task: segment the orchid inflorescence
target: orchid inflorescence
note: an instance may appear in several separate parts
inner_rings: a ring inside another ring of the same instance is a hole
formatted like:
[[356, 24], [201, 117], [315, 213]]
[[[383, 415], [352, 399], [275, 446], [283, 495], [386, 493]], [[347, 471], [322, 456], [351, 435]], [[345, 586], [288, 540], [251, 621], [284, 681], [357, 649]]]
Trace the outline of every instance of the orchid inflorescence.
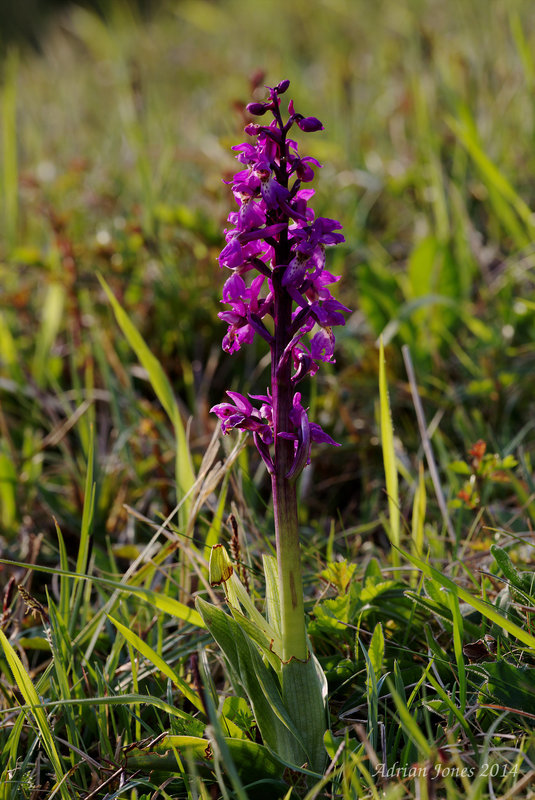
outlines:
[[[287, 136], [294, 123], [303, 133], [323, 130], [320, 120], [296, 113], [291, 100], [288, 107], [289, 119], [283, 123], [280, 97], [288, 89], [289, 81], [285, 80], [269, 90], [269, 101], [249, 103], [247, 110], [253, 116], [273, 115], [273, 120], [267, 125], [250, 123], [244, 131], [256, 140], [232, 147], [242, 167], [230, 182], [239, 209], [228, 216], [231, 227], [225, 231], [226, 244], [219, 257], [220, 266], [232, 271], [223, 288], [223, 302], [229, 307], [218, 315], [229, 325], [222, 348], [232, 354], [259, 335], [268, 342], [271, 350], [271, 389], [264, 395], [244, 395], [231, 391], [227, 392], [231, 401], [218, 404], [211, 409], [221, 419], [223, 434], [234, 428], [249, 430], [271, 475], [279, 469], [283, 461], [286, 479], [295, 479], [309, 461], [311, 442], [338, 444], [316, 423], [310, 422], [296, 387], [303, 378], [315, 375], [321, 362], [333, 362], [335, 337], [331, 328], [345, 324], [343, 313], [350, 311], [332, 296], [328, 287], [340, 279], [325, 269], [325, 247], [344, 242], [339, 221], [322, 217], [316, 218], [308, 204], [315, 191], [305, 186], [314, 179], [314, 167], [322, 167], [315, 158], [299, 156], [297, 143]], [[282, 439], [291, 442], [290, 458], [277, 459], [278, 442]]]

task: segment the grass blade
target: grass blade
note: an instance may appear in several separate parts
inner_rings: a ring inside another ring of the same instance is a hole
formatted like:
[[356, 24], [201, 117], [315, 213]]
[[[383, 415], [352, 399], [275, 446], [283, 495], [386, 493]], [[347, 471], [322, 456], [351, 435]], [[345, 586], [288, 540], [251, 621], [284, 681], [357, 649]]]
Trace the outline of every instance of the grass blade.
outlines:
[[535, 650], [535, 637], [498, 612], [494, 606], [472, 595], [441, 572], [414, 555], [402, 551], [405, 558], [418, 568], [429, 578], [441, 586], [448, 589], [455, 595], [478, 611], [486, 618], [491, 621], [529, 647]]
[[459, 688], [459, 698], [461, 713], [464, 714], [466, 710], [467, 692], [467, 687], [465, 667], [463, 651], [463, 633], [464, 629], [463, 620], [460, 610], [458, 597], [452, 594], [448, 594], [448, 600], [452, 614], [454, 651], [456, 660], [458, 674]]
[[[424, 537], [424, 530], [426, 510], [426, 493], [423, 463], [419, 462], [419, 477], [414, 497], [412, 514], [411, 545], [411, 551], [417, 555], [421, 555], [423, 551]], [[414, 586], [418, 580], [418, 573], [416, 572], [411, 575], [411, 582]]]
[[49, 758], [57, 780], [61, 784], [60, 791], [63, 800], [71, 800], [72, 796], [64, 782], [63, 784], [65, 774], [46, 715], [42, 707], [36, 690], [22, 663], [4, 633], [0, 629], [0, 640], [8, 663], [16, 683], [25, 701], [31, 712], [39, 731], [41, 740]]
[[[507, 179], [486, 154], [478, 140], [475, 124], [467, 109], [463, 109], [463, 119], [460, 121], [450, 116], [447, 121], [454, 134], [465, 148], [477, 166], [488, 188], [490, 197], [494, 202], [495, 212], [501, 219], [503, 225], [520, 247], [529, 245], [533, 237], [533, 215], [531, 209], [517, 193]], [[518, 223], [519, 218], [524, 226]]]
[[431, 754], [431, 747], [423, 734], [414, 717], [410, 712], [407, 705], [394, 688], [393, 684], [387, 677], [387, 681], [396, 706], [402, 728], [404, 729], [408, 737], [415, 745], [418, 749], [419, 753], [425, 758], [429, 758]]
[[[91, 535], [95, 504], [96, 485], [94, 481], [94, 428], [91, 424], [89, 433], [90, 437], [88, 443], [88, 459], [85, 486], [80, 538], [75, 570], [78, 575], [85, 575], [87, 570]], [[72, 638], [76, 626], [79, 622], [78, 615], [82, 601], [84, 584], [77, 579], [73, 587], [73, 605], [70, 611], [69, 624], [69, 632]]]
[[[176, 439], [177, 447], [175, 466], [175, 476], [178, 489], [181, 497], [185, 497], [191, 489], [195, 481], [195, 477], [185, 428], [182, 422], [179, 409], [170, 384], [160, 363], [152, 353], [139, 332], [113, 294], [105, 280], [99, 275], [100, 282], [112, 306], [117, 321], [125, 337], [142, 365], [147, 371], [151, 385], [155, 393], [172, 423]], [[183, 513], [187, 521], [190, 501], [186, 500]]]
[[11, 45], [4, 56], [1, 63], [2, 79], [1, 83], [2, 131], [2, 163], [3, 183], [2, 188], [6, 237], [10, 247], [14, 246], [16, 238], [18, 223], [18, 154], [17, 131], [17, 79], [19, 68], [19, 50], [15, 45]]
[[174, 671], [156, 651], [131, 630], [109, 615], [107, 615], [108, 618], [126, 640], [159, 670], [169, 678], [173, 683], [195, 707], [204, 714], [204, 708], [201, 700], [198, 694], [183, 680]]
[[23, 562], [19, 562], [6, 559], [0, 559], [0, 564], [26, 568], [40, 572], [84, 580], [90, 580], [96, 584], [109, 587], [115, 590], [141, 596], [150, 603], [160, 610], [183, 621], [203, 629], [206, 627], [200, 615], [195, 609], [191, 608], [169, 596], [145, 588], [100, 577], [80, 575], [74, 572], [70, 572], [55, 568], [39, 566]]
[[47, 378], [50, 352], [64, 321], [64, 311], [66, 292], [64, 286], [59, 283], [52, 283], [48, 288], [43, 302], [41, 324], [37, 337], [32, 367], [32, 374], [38, 386], [43, 386]]
[[2, 529], [9, 533], [13, 532], [16, 528], [17, 514], [16, 489], [17, 483], [17, 471], [9, 452], [7, 442], [1, 440], [0, 445], [0, 525]]
[[394, 566], [399, 566], [399, 553], [395, 548], [399, 548], [400, 536], [400, 512], [398, 486], [398, 477], [394, 445], [394, 438], [392, 420], [388, 392], [383, 341], [381, 336], [380, 343], [379, 366], [380, 421], [380, 425], [383, 457], [389, 512], [389, 528], [388, 532], [390, 540], [394, 547], [392, 551], [392, 559]]

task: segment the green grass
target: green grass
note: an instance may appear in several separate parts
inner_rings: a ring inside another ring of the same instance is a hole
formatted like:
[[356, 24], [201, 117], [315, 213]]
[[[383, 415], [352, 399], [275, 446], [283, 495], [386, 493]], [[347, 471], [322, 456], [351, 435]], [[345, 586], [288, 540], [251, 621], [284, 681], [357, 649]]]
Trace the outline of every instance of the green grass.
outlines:
[[[528, 797], [535, 774], [535, 583], [533, 569], [535, 507], [533, 393], [535, 302], [533, 227], [535, 29], [528, 0], [454, 3], [333, 0], [294, 1], [176, 0], [145, 20], [121, 2], [105, 20], [79, 7], [55, 20], [39, 53], [12, 48], [2, 54], [0, 178], [0, 585], [0, 800], [199, 798], [495, 798]], [[208, 585], [209, 547], [238, 535], [233, 557], [260, 613], [265, 591], [261, 556], [273, 551], [269, 481], [252, 448], [236, 438], [218, 439], [209, 409], [227, 390], [262, 392], [269, 378], [261, 344], [231, 358], [221, 356], [222, 323], [217, 318], [223, 276], [216, 262], [231, 201], [222, 178], [234, 169], [230, 147], [240, 140], [251, 75], [260, 68], [268, 84], [290, 77], [297, 107], [322, 119], [326, 130], [305, 143], [324, 165], [316, 180], [316, 213], [342, 220], [346, 242], [332, 257], [342, 301], [355, 310], [338, 337], [337, 358], [305, 398], [313, 416], [343, 447], [320, 451], [299, 483], [308, 637], [328, 680], [330, 730], [325, 739], [329, 763], [323, 775], [285, 764], [259, 740], [254, 716], [194, 605], [195, 597], [222, 605], [222, 592]]]

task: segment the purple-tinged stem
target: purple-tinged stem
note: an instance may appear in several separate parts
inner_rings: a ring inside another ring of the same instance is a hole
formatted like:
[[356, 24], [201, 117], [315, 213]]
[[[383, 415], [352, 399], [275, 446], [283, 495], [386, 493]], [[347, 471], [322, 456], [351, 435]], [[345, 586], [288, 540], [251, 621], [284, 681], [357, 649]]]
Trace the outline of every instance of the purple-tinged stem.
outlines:
[[[274, 325], [275, 337], [271, 349], [271, 374], [274, 433], [274, 471], [271, 476], [275, 527], [281, 613], [283, 660], [288, 661], [293, 658], [306, 661], [308, 654], [304, 610], [300, 544], [299, 539], [297, 496], [295, 481], [287, 477], [294, 460], [294, 441], [279, 437], [280, 433], [291, 432], [290, 412], [292, 408], [293, 392], [291, 378], [292, 358], [282, 358], [291, 339], [293, 302], [291, 297], [282, 284], [284, 265], [288, 264], [290, 254], [287, 233], [283, 231], [276, 246], [272, 280], [274, 303]], [[284, 154], [284, 140], [280, 152]]]

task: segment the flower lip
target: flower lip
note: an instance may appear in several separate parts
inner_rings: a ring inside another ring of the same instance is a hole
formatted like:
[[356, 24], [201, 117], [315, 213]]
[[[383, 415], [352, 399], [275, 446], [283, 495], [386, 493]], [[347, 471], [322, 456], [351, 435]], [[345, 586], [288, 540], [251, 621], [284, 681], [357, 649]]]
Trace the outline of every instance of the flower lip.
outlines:
[[265, 239], [268, 237], [275, 236], [288, 227], [286, 221], [281, 223], [277, 223], [252, 231], [247, 231], [239, 233], [236, 238], [242, 244], [260, 239]]
[[244, 129], [245, 133], [252, 136], [258, 135], [262, 129], [262, 126], [261, 126], [256, 123], [249, 123]]

